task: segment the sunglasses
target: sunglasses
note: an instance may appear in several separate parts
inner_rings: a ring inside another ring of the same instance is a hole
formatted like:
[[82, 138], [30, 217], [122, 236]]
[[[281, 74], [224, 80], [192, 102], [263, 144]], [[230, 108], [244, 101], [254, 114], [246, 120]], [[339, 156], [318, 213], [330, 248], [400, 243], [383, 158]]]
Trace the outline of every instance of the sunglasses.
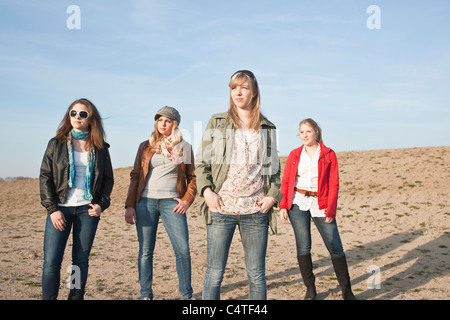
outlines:
[[89, 115], [88, 111], [82, 111], [70, 110], [69, 113], [70, 117], [74, 118], [78, 116], [78, 117], [82, 119], [86, 119], [90, 116]]
[[245, 74], [251, 77], [255, 82], [257, 81], [256, 78], [252, 72], [248, 70], [238, 70], [240, 71], [236, 71], [231, 77], [232, 79], [236, 74], [241, 73]]

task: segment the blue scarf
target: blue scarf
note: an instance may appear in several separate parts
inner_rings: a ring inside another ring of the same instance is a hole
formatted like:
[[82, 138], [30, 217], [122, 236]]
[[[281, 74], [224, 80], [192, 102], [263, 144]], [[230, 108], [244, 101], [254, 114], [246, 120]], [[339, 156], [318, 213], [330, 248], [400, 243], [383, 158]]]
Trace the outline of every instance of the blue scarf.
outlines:
[[[77, 132], [72, 129], [68, 136], [67, 144], [69, 156], [69, 179], [68, 184], [70, 188], [75, 188], [75, 176], [76, 176], [73, 151], [72, 138], [86, 141], [90, 132]], [[88, 153], [88, 164], [86, 168], [86, 173], [83, 198], [86, 200], [92, 200], [93, 198], [91, 191], [95, 160], [95, 150], [92, 146]]]

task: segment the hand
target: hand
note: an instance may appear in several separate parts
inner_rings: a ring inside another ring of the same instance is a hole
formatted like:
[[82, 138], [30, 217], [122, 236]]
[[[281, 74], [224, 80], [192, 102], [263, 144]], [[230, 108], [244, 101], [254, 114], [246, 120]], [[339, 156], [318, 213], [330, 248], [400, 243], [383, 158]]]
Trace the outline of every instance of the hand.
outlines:
[[176, 212], [181, 214], [185, 214], [188, 209], [190, 206], [190, 204], [186, 201], [182, 200], [178, 198], [174, 198], [174, 200], [178, 201], [178, 205], [173, 209], [173, 212]]
[[213, 192], [209, 187], [204, 190], [203, 194], [207, 205], [211, 211], [216, 212], [221, 212], [221, 206], [225, 206], [220, 196], [214, 192]]
[[125, 221], [129, 224], [133, 225], [135, 223], [136, 219], [136, 213], [134, 208], [132, 207], [127, 207], [125, 213]]
[[259, 210], [263, 213], [267, 213], [272, 207], [276, 202], [276, 201], [273, 197], [267, 196], [256, 203], [261, 207], [261, 210]]
[[93, 217], [100, 217], [102, 211], [101, 207], [97, 204], [89, 204], [90, 208], [89, 210], [88, 208], [88, 214]]
[[283, 219], [281, 220], [288, 221], [288, 214], [287, 209], [280, 209], [279, 214], [280, 212], [280, 217]]
[[333, 217], [326, 217], [326, 218], [325, 222], [328, 223], [332, 223], [334, 219]]
[[51, 214], [50, 215], [51, 220], [53, 224], [53, 225], [57, 230], [62, 231], [65, 229], [66, 225], [66, 220], [63, 214], [59, 209], [58, 211], [56, 211]]

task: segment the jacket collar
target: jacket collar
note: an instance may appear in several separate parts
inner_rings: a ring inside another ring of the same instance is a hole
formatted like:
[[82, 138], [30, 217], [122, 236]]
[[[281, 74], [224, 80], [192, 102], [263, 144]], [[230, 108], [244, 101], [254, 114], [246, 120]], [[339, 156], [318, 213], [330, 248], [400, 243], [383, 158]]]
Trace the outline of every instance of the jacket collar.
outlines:
[[[223, 119], [227, 120], [227, 127], [231, 126], [232, 127], [234, 128], [234, 126], [231, 120], [228, 116], [228, 112], [223, 112], [225, 113], [218, 113], [213, 115], [212, 117], [215, 118], [219, 119]], [[264, 116], [263, 117], [262, 115], [260, 127], [265, 126], [272, 128], [275, 128], [275, 125], [271, 122]]]
[[[320, 150], [321, 148], [319, 160], [321, 158], [331, 151], [331, 148], [327, 147], [321, 142], [319, 142]], [[293, 151], [295, 156], [298, 158], [299, 158], [302, 151], [304, 147], [304, 145], [301, 146]]]

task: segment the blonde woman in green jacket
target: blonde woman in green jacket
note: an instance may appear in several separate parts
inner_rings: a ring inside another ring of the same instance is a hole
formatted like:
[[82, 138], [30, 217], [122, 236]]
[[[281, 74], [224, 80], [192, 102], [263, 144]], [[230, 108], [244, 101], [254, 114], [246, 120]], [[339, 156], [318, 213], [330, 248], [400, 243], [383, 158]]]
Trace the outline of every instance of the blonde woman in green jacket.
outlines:
[[267, 298], [267, 290], [265, 272], [265, 260], [269, 225], [276, 234], [276, 218], [272, 207], [282, 199], [280, 188], [280, 165], [276, 144], [276, 127], [260, 113], [260, 95], [257, 81], [253, 73], [247, 70], [240, 70], [233, 74], [230, 81], [230, 107], [228, 112], [213, 115], [206, 128], [196, 159], [197, 190], [202, 198], [201, 215], [207, 225], [207, 264], [203, 292], [203, 300], [220, 300], [220, 288], [225, 270], [229, 250], [235, 229], [239, 227], [245, 254], [245, 263], [250, 286], [250, 300], [263, 300]]

